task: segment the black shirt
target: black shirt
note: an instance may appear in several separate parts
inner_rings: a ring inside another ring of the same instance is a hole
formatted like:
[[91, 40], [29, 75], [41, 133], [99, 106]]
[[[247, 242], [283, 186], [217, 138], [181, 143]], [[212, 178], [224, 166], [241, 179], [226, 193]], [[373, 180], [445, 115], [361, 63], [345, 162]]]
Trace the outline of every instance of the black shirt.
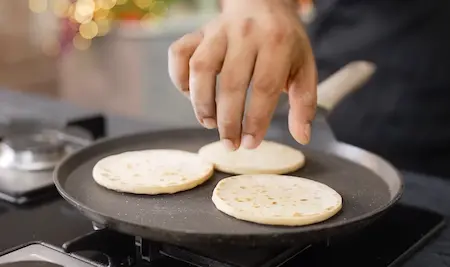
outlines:
[[316, 0], [317, 18], [308, 29], [316, 58], [321, 80], [352, 60], [366, 60], [374, 62], [377, 66], [377, 72], [367, 85], [345, 98], [330, 115], [330, 123], [338, 139], [374, 152], [382, 156], [401, 169], [443, 176], [450, 177], [450, 0]]

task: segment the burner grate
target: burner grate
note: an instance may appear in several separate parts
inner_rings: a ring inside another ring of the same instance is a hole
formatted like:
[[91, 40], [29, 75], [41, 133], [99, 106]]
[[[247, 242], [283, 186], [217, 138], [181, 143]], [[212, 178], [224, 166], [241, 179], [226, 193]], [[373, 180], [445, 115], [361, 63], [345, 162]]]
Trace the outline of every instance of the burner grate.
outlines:
[[111, 266], [147, 266], [168, 257], [197, 267], [277, 267], [281, 266], [311, 246], [305, 245], [294, 247], [272, 248], [219, 248], [216, 246], [210, 248], [200, 247], [181, 248], [177, 246], [155, 242], [137, 237], [133, 237], [110, 230], [106, 228], [92, 231], [86, 235], [65, 243], [63, 246], [67, 252], [72, 253], [83, 251], [98, 251], [108, 256], [108, 261]]
[[304, 246], [303, 245], [289, 248], [276, 248], [242, 249], [230, 249], [230, 248], [222, 250], [214, 249], [206, 250], [204, 249], [200, 252], [191, 251], [184, 249], [170, 246], [161, 251], [163, 255], [200, 267], [278, 267], [282, 266], [301, 253], [310, 247], [310, 245]]

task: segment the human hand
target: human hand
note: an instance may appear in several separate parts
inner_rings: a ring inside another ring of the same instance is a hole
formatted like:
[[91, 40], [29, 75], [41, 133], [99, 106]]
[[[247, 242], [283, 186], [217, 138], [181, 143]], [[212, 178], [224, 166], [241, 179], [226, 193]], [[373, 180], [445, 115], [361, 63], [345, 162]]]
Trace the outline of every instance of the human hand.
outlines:
[[[173, 43], [169, 50], [169, 71], [171, 79], [179, 90], [190, 98], [198, 121], [206, 128], [218, 128], [221, 140], [229, 149], [234, 150], [241, 145], [249, 149], [256, 148], [264, 138], [277, 104], [280, 94], [284, 91], [288, 93], [290, 106], [289, 117], [289, 131], [298, 142], [305, 144], [309, 142], [312, 120], [315, 113], [316, 101], [317, 76], [314, 58], [309, 41], [296, 12], [295, 1], [289, 0], [222, 0], [222, 13], [200, 31], [188, 34]], [[251, 81], [251, 97], [249, 105], [245, 111], [246, 93]], [[219, 89], [216, 96], [216, 78], [219, 73]]]

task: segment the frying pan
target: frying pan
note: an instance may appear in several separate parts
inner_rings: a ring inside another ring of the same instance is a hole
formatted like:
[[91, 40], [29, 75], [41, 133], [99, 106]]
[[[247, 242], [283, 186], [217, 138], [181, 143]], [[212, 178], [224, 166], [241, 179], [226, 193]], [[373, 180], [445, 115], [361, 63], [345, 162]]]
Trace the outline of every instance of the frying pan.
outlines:
[[305, 153], [307, 162], [304, 168], [291, 174], [312, 179], [327, 184], [343, 196], [343, 210], [329, 220], [314, 225], [299, 227], [268, 226], [237, 220], [222, 213], [215, 208], [211, 200], [212, 191], [219, 180], [230, 175], [218, 172], [206, 183], [194, 189], [172, 195], [149, 196], [120, 193], [103, 188], [94, 182], [91, 172], [96, 162], [105, 156], [126, 151], [146, 149], [178, 149], [195, 152], [202, 146], [219, 138], [216, 131], [201, 129], [190, 129], [140, 133], [99, 141], [66, 158], [54, 171], [54, 181], [60, 194], [95, 223], [124, 233], [148, 239], [182, 246], [193, 245], [278, 246], [317, 241], [339, 234], [355, 231], [371, 222], [399, 200], [403, 187], [403, 182], [397, 172], [388, 162], [373, 154], [358, 148], [336, 141], [326, 122], [326, 109], [330, 109], [347, 93], [359, 87], [374, 72], [374, 66], [365, 62], [357, 62], [349, 64], [318, 87], [318, 102], [321, 107], [313, 124], [312, 145], [301, 146], [290, 137], [285, 116], [275, 118], [265, 138], [300, 148]]

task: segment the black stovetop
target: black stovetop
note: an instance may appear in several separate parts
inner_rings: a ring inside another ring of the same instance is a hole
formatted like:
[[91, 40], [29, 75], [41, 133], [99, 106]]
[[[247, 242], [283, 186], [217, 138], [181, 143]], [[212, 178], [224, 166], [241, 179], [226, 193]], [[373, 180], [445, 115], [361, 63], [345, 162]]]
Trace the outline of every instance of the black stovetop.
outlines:
[[[167, 256], [152, 262], [151, 266], [174, 266], [175, 262], [170, 257], [181, 259], [194, 263], [195, 266], [222, 267], [273, 267], [277, 266], [290, 267], [307, 266], [311, 267], [320, 266], [361, 266], [362, 262], [367, 267], [398, 266], [422, 246], [444, 226], [443, 219], [440, 215], [405, 205], [397, 205], [374, 223], [361, 231], [349, 236], [336, 237], [317, 244], [307, 244], [301, 245], [296, 248], [281, 248], [272, 243], [272, 248], [260, 248], [250, 249], [238, 248], [192, 247], [188, 249], [165, 245], [157, 247], [161, 253]], [[176, 266], [189, 266], [191, 265], [177, 263]], [[284, 260], [290, 260], [283, 265]], [[188, 252], [195, 251], [195, 253]]]
[[[374, 267], [397, 266], [428, 241], [443, 225], [442, 216], [405, 205], [397, 205], [383, 217], [379, 219], [362, 231], [344, 238], [336, 238], [308, 247], [283, 267], [314, 266], [357, 266]], [[62, 200], [58, 199], [32, 207], [18, 209], [5, 206], [6, 211], [0, 215], [0, 251], [34, 240], [40, 240], [60, 247], [67, 241], [86, 234], [92, 231], [92, 224], [75, 210]], [[220, 251], [209, 248], [215, 255], [215, 260], [208, 262], [210, 267], [221, 266], [240, 266], [233, 265], [233, 261], [239, 261], [246, 257], [248, 262], [250, 255], [259, 254], [258, 260], [251, 265], [245, 265], [245, 267], [262, 267], [279, 252], [285, 252], [286, 248], [278, 248], [276, 246], [268, 250], [221, 249]], [[160, 267], [166, 266], [175, 267], [192, 266], [172, 259], [166, 256], [154, 261], [151, 265], [145, 264], [133, 265]], [[177, 257], [181, 252], [168, 245], [162, 249], [163, 254]], [[82, 257], [88, 255], [81, 252]], [[229, 265], [224, 264], [225, 260]]]

